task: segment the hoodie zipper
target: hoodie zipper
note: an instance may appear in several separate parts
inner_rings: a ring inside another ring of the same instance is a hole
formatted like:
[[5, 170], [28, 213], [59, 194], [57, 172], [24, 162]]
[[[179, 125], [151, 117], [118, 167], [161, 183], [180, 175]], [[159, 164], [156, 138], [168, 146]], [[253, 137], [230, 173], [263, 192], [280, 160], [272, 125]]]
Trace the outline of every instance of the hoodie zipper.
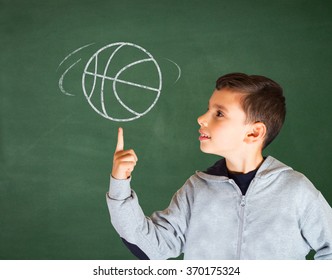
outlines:
[[232, 178], [228, 181], [234, 186], [238, 193], [241, 197], [240, 206], [240, 215], [239, 219], [240, 219], [238, 235], [237, 252], [237, 259], [241, 259], [242, 242], [243, 237], [244, 223], [244, 218], [246, 202], [246, 199], [248, 195], [249, 191], [252, 187], [253, 184], [255, 184], [256, 178], [253, 178], [253, 179], [249, 185], [249, 186], [245, 195], [243, 195], [240, 189]]
[[241, 255], [242, 241], [243, 236], [244, 222], [244, 214], [246, 202], [245, 199], [246, 198], [245, 195], [242, 195], [241, 201], [240, 204], [240, 222], [238, 236], [237, 253], [237, 259], [240, 259]]

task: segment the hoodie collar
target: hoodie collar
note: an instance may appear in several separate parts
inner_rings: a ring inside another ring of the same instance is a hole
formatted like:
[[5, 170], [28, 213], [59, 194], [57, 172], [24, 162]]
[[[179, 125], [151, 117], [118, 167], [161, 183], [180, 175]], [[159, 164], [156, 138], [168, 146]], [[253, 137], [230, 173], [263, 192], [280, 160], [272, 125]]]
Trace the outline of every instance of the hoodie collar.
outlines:
[[[287, 170], [292, 170], [292, 168], [279, 161], [271, 156], [268, 156], [259, 168], [256, 174], [255, 178], [267, 178], [271, 176]], [[229, 180], [228, 176], [228, 172], [226, 167], [226, 163], [225, 159], [221, 159], [212, 166], [203, 172], [197, 170], [196, 173], [200, 178], [208, 180], [217, 181], [224, 181]]]

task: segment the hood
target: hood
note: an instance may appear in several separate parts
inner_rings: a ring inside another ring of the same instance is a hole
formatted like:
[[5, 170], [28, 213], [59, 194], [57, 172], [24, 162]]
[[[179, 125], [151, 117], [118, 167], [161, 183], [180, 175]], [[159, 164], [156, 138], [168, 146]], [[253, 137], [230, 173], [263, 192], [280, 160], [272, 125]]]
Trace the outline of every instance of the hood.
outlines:
[[292, 168], [279, 161], [271, 156], [268, 156], [260, 167], [257, 172], [256, 177], [261, 178], [267, 178], [274, 175], [278, 174], [285, 171], [292, 170], [294, 170]]

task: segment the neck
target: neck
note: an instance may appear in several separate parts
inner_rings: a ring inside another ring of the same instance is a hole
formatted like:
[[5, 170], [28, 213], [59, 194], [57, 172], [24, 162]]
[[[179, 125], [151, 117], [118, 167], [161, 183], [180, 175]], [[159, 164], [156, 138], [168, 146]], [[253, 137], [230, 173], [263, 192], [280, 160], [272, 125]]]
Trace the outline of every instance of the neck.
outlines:
[[245, 174], [256, 169], [263, 163], [264, 159], [261, 153], [259, 153], [251, 157], [242, 157], [244, 158], [239, 157], [235, 159], [233, 159], [225, 158], [226, 162], [227, 169], [231, 172], [237, 173], [241, 173]]

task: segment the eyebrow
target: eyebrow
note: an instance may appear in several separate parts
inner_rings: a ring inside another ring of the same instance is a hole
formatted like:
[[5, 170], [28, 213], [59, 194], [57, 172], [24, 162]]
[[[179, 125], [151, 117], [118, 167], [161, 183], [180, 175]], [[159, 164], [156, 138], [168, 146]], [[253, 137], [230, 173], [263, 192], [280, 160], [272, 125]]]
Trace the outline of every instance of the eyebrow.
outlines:
[[[218, 104], [213, 104], [213, 106], [211, 107], [218, 109], [219, 109], [225, 112], [228, 112], [227, 108], [225, 106]], [[210, 103], [209, 106], [210, 108]]]

